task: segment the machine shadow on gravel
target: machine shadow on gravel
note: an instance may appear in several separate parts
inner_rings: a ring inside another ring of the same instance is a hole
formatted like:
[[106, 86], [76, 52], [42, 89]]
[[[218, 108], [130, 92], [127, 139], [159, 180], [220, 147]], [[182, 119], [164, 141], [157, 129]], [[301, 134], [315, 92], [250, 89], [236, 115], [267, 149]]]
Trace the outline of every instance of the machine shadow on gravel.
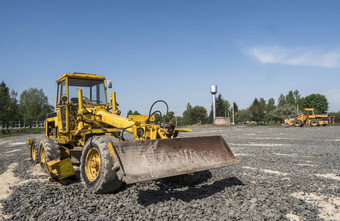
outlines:
[[190, 201], [199, 199], [203, 199], [221, 191], [228, 187], [236, 186], [241, 185], [245, 185], [236, 177], [231, 177], [216, 181], [212, 184], [208, 184], [197, 187], [193, 186], [188, 186], [188, 189], [184, 190], [176, 189], [180, 186], [176, 185], [166, 185], [161, 182], [158, 185], [160, 189], [158, 190], [143, 190], [139, 191], [138, 198], [138, 203], [144, 206], [148, 206], [152, 204], [156, 204], [160, 202], [170, 201], [173, 198], [177, 200], [181, 200], [186, 202], [190, 202]]
[[202, 171], [195, 174], [198, 174], [198, 179], [194, 179], [194, 181], [193, 182], [189, 181], [189, 183], [181, 182], [183, 180], [177, 180], [176, 177], [169, 177], [157, 180], [165, 186], [169, 186], [170, 188], [177, 184], [178, 187], [178, 185], [182, 186], [185, 185], [192, 186], [194, 185], [203, 183], [207, 181], [211, 178], [212, 178], [212, 173], [208, 170], [204, 171]]

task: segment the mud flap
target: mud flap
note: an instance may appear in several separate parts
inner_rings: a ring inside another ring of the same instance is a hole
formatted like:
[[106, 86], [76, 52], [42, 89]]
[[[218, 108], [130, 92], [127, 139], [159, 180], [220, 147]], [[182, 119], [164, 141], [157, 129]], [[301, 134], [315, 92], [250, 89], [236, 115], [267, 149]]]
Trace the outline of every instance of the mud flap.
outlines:
[[228, 166], [237, 163], [233, 154], [228, 146], [222, 136], [207, 136], [203, 137], [180, 138], [152, 140], [144, 141], [118, 142], [113, 144], [116, 153], [119, 161], [121, 171], [123, 174], [123, 181], [129, 184], [144, 181], [168, 177], [201, 171]]

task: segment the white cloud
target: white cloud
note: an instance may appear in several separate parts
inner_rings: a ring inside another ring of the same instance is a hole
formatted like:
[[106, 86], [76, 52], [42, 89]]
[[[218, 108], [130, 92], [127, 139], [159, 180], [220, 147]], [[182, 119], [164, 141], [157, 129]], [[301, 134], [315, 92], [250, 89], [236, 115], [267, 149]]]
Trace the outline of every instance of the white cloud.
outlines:
[[286, 48], [279, 46], [258, 46], [251, 48], [244, 51], [247, 55], [254, 57], [260, 62], [265, 64], [269, 63], [276, 64], [300, 65], [307, 66], [313, 66], [331, 68], [335, 68], [340, 67], [340, 51], [322, 51], [314, 49], [308, 48]]

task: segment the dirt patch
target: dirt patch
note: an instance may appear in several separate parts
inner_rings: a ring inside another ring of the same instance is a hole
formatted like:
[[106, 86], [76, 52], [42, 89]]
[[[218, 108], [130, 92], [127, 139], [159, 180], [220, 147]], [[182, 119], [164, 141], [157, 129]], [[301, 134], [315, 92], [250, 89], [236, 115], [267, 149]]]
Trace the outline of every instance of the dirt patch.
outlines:
[[287, 138], [273, 137], [257, 137], [252, 139], [261, 140], [297, 140], [299, 139], [300, 141], [300, 138]]
[[251, 156], [248, 154], [243, 154], [241, 153], [237, 154], [239, 153], [234, 153], [235, 156]]
[[22, 151], [21, 149], [16, 149], [9, 151], [3, 153], [6, 154], [10, 154], [15, 152]]
[[238, 144], [234, 143], [231, 145], [235, 146], [233, 145], [238, 146], [257, 146], [262, 147], [260, 146], [266, 147], [270, 147], [285, 146], [291, 146], [291, 144], [283, 144], [267, 143], [252, 143]]
[[25, 145], [28, 143], [26, 142], [15, 142], [7, 144], [12, 147], [13, 146], [18, 146]]
[[296, 155], [291, 154], [287, 154], [277, 153], [273, 153], [273, 155], [282, 156], [294, 157]]
[[266, 173], [268, 173], [273, 174], [286, 176], [288, 174], [286, 173], [280, 172], [278, 171], [270, 170], [262, 169], [264, 170], [260, 170]]
[[[29, 182], [41, 182], [48, 181], [48, 175], [42, 171], [40, 165], [38, 164], [32, 168], [33, 169], [29, 171], [34, 175], [40, 176], [43, 175], [47, 177], [45, 178], [34, 179], [22, 180], [14, 175], [14, 170], [18, 165], [17, 161], [16, 162], [9, 165], [7, 171], [0, 175], [0, 200], [3, 200], [7, 198], [12, 192], [11, 187], [22, 185]], [[0, 218], [3, 217], [2, 210], [2, 205], [0, 202]]]
[[14, 172], [13, 172], [16, 166], [17, 168], [18, 164], [16, 162], [9, 165], [7, 171], [4, 173], [0, 175], [0, 200], [6, 199], [11, 192], [10, 187], [11, 186], [12, 186], [21, 180], [17, 177], [15, 177]]
[[300, 217], [291, 213], [287, 214], [286, 213], [286, 217], [289, 219], [287, 220], [294, 221], [298, 221], [302, 220]]
[[331, 179], [335, 180], [340, 181], [340, 176], [339, 176], [335, 174], [315, 174], [316, 176], [325, 178], [330, 179]]
[[[41, 168], [40, 164], [36, 164], [29, 172], [31, 172], [32, 175], [41, 176], [46, 176], [48, 179], [48, 176]], [[47, 178], [46, 181], [48, 180]]]
[[[4, 200], [5, 199], [10, 195], [12, 191], [10, 188], [10, 186], [12, 186], [21, 180], [15, 176], [13, 170], [19, 165], [16, 162], [9, 165], [7, 171], [0, 175], [0, 200]], [[4, 217], [2, 215], [2, 205], [0, 202], [0, 217]]]
[[338, 197], [333, 196], [331, 197], [323, 195], [318, 195], [313, 193], [297, 192], [292, 194], [292, 196], [305, 201], [313, 205], [314, 206], [318, 207], [319, 211], [320, 212], [318, 216], [322, 219], [327, 220], [340, 220], [340, 198]]
[[272, 170], [262, 169], [254, 168], [245, 166], [241, 168], [253, 170], [258, 170], [258, 171], [271, 174], [280, 175], [286, 176], [288, 174], [281, 172]]
[[314, 167], [318, 165], [308, 164], [298, 164], [296, 165], [303, 166]]

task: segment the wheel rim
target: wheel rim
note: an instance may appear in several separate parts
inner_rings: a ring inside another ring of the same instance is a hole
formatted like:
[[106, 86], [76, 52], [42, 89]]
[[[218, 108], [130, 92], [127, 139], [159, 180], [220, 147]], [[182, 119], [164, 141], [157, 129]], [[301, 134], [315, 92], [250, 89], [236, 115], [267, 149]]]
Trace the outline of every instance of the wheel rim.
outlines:
[[86, 156], [85, 163], [85, 171], [87, 178], [91, 181], [95, 181], [99, 175], [101, 163], [100, 154], [98, 149], [96, 148], [91, 148], [87, 154]]
[[298, 126], [299, 126], [299, 122], [295, 122], [295, 125]]
[[312, 123], [312, 125], [316, 126], [314, 125], [318, 124], [314, 121]]
[[42, 164], [45, 164], [46, 163], [45, 156], [45, 152], [43, 147], [41, 147], [40, 155], [40, 159], [42, 160], [40, 160]]
[[35, 161], [36, 159], [36, 151], [34, 143], [31, 148], [32, 160]]

